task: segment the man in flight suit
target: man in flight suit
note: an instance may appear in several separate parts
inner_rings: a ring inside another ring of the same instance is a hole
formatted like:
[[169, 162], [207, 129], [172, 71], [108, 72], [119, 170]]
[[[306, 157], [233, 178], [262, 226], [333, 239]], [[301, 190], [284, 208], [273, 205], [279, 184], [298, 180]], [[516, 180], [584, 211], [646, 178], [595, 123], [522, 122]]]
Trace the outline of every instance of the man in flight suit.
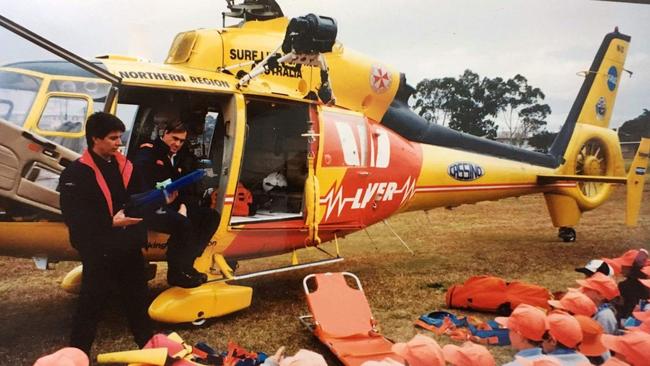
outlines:
[[141, 249], [146, 243], [146, 231], [139, 219], [125, 216], [123, 209], [131, 193], [139, 193], [139, 179], [131, 179], [132, 165], [118, 150], [125, 127], [120, 119], [107, 113], [99, 112], [90, 116], [86, 124], [86, 138], [88, 147], [79, 159], [73, 162], [62, 172], [59, 183], [60, 205], [64, 220], [69, 230], [70, 242], [79, 253], [83, 267], [81, 290], [73, 321], [70, 342], [71, 346], [79, 348], [89, 355], [101, 314], [112, 291], [117, 291], [122, 301], [131, 331], [138, 346], [143, 347], [152, 335], [151, 323], [147, 313], [147, 284], [145, 274], [145, 264]]
[[[217, 228], [219, 217], [216, 211], [200, 206], [198, 200], [192, 193], [190, 188], [168, 197], [168, 203], [154, 211], [150, 210], [143, 214], [146, 226], [156, 231], [163, 232], [170, 234], [167, 250], [168, 273], [167, 278], [170, 285], [190, 288], [199, 286], [207, 280], [207, 276], [203, 273], [197, 271], [193, 266], [194, 260], [203, 250]], [[150, 143], [142, 144], [136, 155], [134, 162], [135, 168], [141, 176], [146, 189], [154, 189], [157, 183], [169, 180], [173, 181], [197, 169], [198, 165], [196, 157], [184, 146], [188, 135], [187, 128], [176, 115], [171, 115], [166, 122], [163, 135]]]

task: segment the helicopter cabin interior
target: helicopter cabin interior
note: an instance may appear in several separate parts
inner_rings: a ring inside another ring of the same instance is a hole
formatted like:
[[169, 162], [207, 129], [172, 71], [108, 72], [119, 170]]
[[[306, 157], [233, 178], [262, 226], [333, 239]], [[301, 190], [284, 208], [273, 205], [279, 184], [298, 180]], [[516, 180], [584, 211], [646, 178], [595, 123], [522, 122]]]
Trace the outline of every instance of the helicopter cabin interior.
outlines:
[[[303, 198], [304, 186], [307, 175], [307, 157], [308, 143], [306, 138], [301, 135], [308, 131], [309, 112], [308, 104], [274, 101], [259, 99], [250, 99], [246, 101], [247, 134], [239, 183], [252, 194], [248, 215], [231, 217], [231, 223], [236, 224], [266, 221], [274, 221], [301, 218], [303, 214]], [[235, 200], [242, 198], [236, 193]]]
[[[233, 211], [229, 224], [237, 224], [287, 220], [301, 218], [303, 214], [303, 197], [304, 183], [307, 176], [307, 139], [301, 135], [307, 131], [309, 118], [308, 104], [283, 102], [249, 98], [246, 102], [246, 128], [245, 145], [239, 178], [239, 183], [235, 198], [245, 190], [251, 198], [246, 203], [248, 210], [243, 212]], [[228, 103], [235, 103], [231, 95], [133, 87], [121, 87], [116, 114], [128, 125], [132, 126], [129, 136], [124, 136], [127, 141], [127, 156], [132, 159], [139, 146], [163, 135], [165, 118], [172, 111], [179, 114], [188, 129], [188, 138], [184, 148], [189, 149], [208, 173], [206, 178], [201, 181], [198, 191], [202, 192], [203, 204], [210, 205], [220, 212], [223, 204], [223, 195], [219, 195], [219, 187], [225, 186], [230, 165], [234, 141], [227, 131], [229, 121], [234, 121], [235, 115], [228, 115]]]

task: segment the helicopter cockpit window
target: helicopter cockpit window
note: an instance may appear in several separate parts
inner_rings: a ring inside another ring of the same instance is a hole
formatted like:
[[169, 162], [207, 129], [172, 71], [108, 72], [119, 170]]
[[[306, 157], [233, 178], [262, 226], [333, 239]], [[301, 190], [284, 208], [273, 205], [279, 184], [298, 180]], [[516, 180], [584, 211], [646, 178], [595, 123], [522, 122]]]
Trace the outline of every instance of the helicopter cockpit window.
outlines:
[[[249, 100], [247, 104], [247, 135], [239, 183], [253, 196], [249, 206], [248, 214], [242, 213], [234, 207], [231, 223], [295, 219], [302, 217], [304, 184], [307, 176], [307, 139], [301, 135], [307, 132], [309, 125], [308, 105], [304, 104]], [[239, 199], [237, 193], [235, 199]]]
[[81, 153], [85, 147], [85, 139], [83, 136], [71, 137], [68, 135], [57, 136], [57, 133], [78, 133], [82, 132], [88, 110], [88, 103], [86, 99], [70, 97], [49, 97], [45, 107], [37, 124], [37, 128], [41, 134], [45, 135], [51, 140], [74, 151]]
[[105, 99], [108, 93], [111, 84], [90, 79], [85, 81], [59, 80], [51, 80], [48, 88], [48, 92], [58, 92], [81, 93], [89, 96], [93, 101], [93, 111], [102, 111], [104, 108]]
[[42, 82], [41, 78], [10, 71], [0, 71], [0, 118], [19, 126], [23, 125], [31, 109], [38, 91]]

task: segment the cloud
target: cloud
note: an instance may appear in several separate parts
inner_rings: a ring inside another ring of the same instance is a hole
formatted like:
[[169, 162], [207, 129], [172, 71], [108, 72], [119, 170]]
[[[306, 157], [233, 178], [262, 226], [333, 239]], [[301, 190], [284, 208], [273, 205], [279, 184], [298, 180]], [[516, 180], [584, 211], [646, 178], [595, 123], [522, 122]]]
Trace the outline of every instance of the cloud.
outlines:
[[[508, 78], [518, 73], [526, 76], [531, 84], [543, 90], [553, 111], [550, 121], [553, 126], [559, 126], [565, 119], [582, 81], [575, 73], [588, 68], [604, 35], [616, 26], [633, 37], [626, 67], [635, 71], [634, 78], [623, 81], [613, 120], [636, 116], [650, 106], [645, 95], [650, 75], [650, 6], [612, 2], [577, 0], [451, 0], [398, 2], [385, 0], [277, 0], [287, 16], [297, 16], [311, 13], [331, 16], [338, 20], [339, 38], [345, 46], [367, 54], [395, 67], [406, 74], [410, 83], [415, 85], [420, 79], [459, 75], [468, 68], [483, 76]], [[179, 32], [191, 29], [221, 27], [221, 11], [226, 11], [225, 3], [213, 0], [194, 0], [180, 4], [171, 0], [148, 1], [116, 0], [109, 3], [101, 0], [69, 0], [65, 1], [24, 0], [3, 2], [3, 14], [64, 47], [85, 57], [108, 53], [126, 54], [150, 59], [155, 62], [163, 61], [173, 37]], [[11, 57], [26, 56], [29, 52], [21, 50], [11, 52]], [[6, 37], [0, 36], [4, 46]], [[0, 61], [7, 61], [6, 53]]]

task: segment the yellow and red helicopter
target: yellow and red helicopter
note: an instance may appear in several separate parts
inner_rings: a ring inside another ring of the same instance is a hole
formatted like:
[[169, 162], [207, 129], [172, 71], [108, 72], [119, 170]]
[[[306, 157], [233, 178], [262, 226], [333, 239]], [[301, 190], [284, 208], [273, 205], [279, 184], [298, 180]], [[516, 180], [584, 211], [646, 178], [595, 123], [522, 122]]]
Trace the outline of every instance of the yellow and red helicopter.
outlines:
[[[566, 121], [548, 153], [535, 152], [465, 134], [425, 121], [409, 108], [407, 102], [412, 90], [403, 74], [387, 65], [351, 50], [336, 40], [337, 25], [334, 19], [312, 14], [287, 20], [274, 0], [245, 0], [239, 4], [229, 0], [226, 16], [238, 19], [238, 24], [220, 29], [191, 30], [176, 35], [163, 65], [121, 55], [102, 55], [89, 62], [0, 15], [1, 26], [66, 60], [14, 62], [0, 67], [0, 206], [2, 210], [0, 255], [35, 258], [44, 269], [49, 261], [77, 260], [77, 254], [68, 241], [67, 230], [60, 217], [57, 187], [59, 173], [85, 148], [83, 123], [91, 112], [102, 109], [119, 116], [128, 126], [125, 152], [129, 155], [159, 132], [158, 112], [172, 109], [180, 112], [193, 131], [193, 148], [210, 174], [200, 185], [214, 197], [212, 204], [220, 214], [220, 224], [209, 245], [195, 262], [195, 268], [208, 274], [210, 282], [194, 289], [170, 288], [159, 295], [149, 308], [152, 318], [166, 322], [198, 322], [250, 306], [253, 289], [226, 283], [258, 275], [341, 261], [338, 255], [322, 261], [299, 264], [295, 252], [300, 249], [332, 241], [403, 212], [446, 207], [531, 194], [544, 194], [551, 220], [563, 241], [574, 241], [580, 215], [605, 203], [615, 184], [627, 185], [627, 224], [636, 224], [650, 149], [650, 139], [643, 139], [635, 159], [626, 173], [617, 133], [609, 125], [631, 37], [617, 31], [605, 35]], [[262, 180], [272, 172], [280, 172], [286, 180], [286, 189], [270, 198], [281, 205], [259, 208], [244, 216], [232, 210], [240, 198], [238, 184], [247, 187], [254, 197], [263, 191]], [[237, 276], [229, 264], [234, 261], [282, 254], [294, 253], [290, 266]], [[148, 261], [164, 261], [166, 235], [151, 232], [144, 253]], [[77, 287], [82, 269], [78, 267], [67, 275], [63, 286], [70, 289]]]

